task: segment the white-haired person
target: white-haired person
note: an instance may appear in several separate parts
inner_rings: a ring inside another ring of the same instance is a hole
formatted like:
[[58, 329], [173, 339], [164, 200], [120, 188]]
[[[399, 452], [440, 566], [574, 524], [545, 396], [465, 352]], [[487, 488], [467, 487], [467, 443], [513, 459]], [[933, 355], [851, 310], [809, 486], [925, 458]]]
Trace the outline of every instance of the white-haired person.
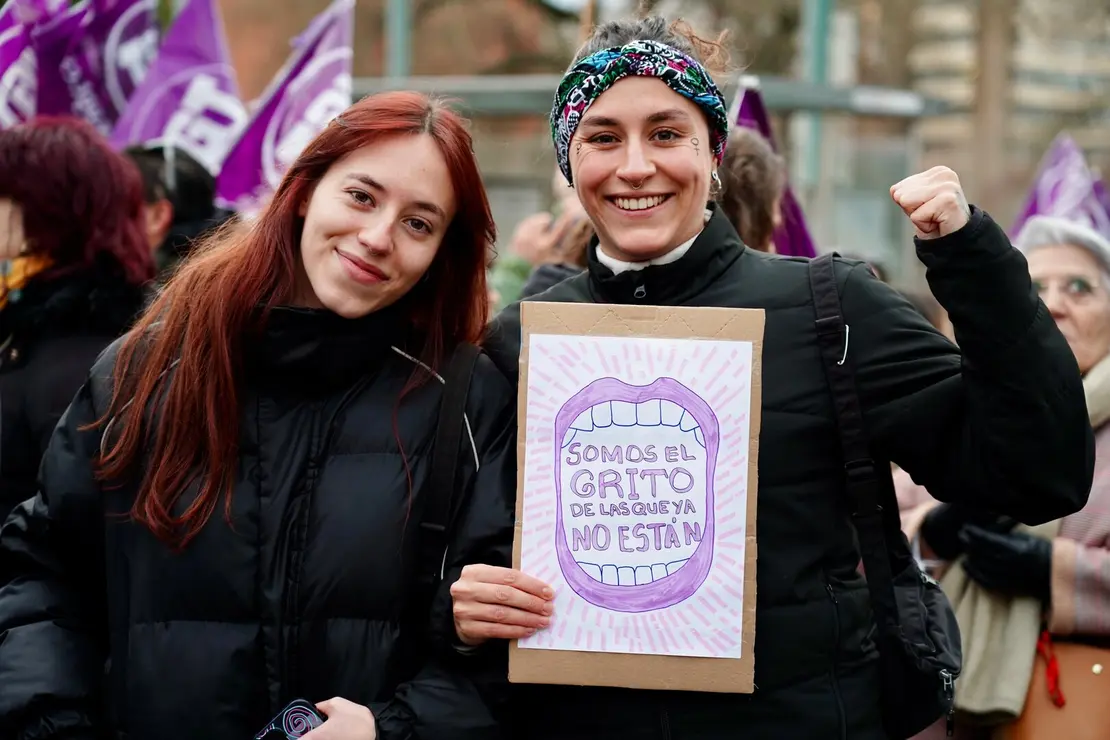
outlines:
[[[1104, 650], [1105, 660], [1088, 651], [1084, 670], [1073, 675], [1067, 646], [1078, 643], [1110, 648], [1110, 263], [1110, 241], [1092, 229], [1068, 219], [1040, 215], [1027, 221], [1013, 245], [1026, 256], [1033, 287], [1068, 343], [1082, 376], [1087, 406], [1096, 441], [1095, 472], [1088, 503], [1078, 512], [1035, 528], [1015, 527], [1013, 520], [955, 503], [938, 503], [904, 473], [895, 474], [904, 527], [920, 545], [923, 558], [934, 561], [943, 587], [953, 600], [963, 635], [965, 667], [956, 689], [956, 706], [963, 721], [957, 721], [959, 738], [1022, 737], [1017, 727], [1051, 731], [1053, 737], [1073, 737], [1070, 722], [1095, 722], [1095, 708], [1078, 683], [1100, 665], [1110, 666], [1110, 649]], [[943, 723], [918, 737], [944, 737]], [[1063, 707], [1042, 711], [1047, 704], [1064, 701]]]

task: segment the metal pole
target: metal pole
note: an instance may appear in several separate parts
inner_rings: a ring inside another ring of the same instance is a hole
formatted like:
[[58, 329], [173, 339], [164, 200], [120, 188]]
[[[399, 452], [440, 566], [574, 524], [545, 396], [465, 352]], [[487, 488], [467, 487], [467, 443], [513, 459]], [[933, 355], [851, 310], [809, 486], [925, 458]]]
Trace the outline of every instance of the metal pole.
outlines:
[[969, 173], [965, 187], [972, 192], [975, 202], [986, 210], [996, 212], [1002, 207], [1008, 195], [1006, 179], [1007, 136], [1011, 83], [1011, 65], [1014, 36], [1015, 1], [1011, 0], [981, 0], [979, 9], [978, 50], [978, 75], [976, 79], [976, 100], [974, 108], [975, 131], [972, 138], [974, 171]]
[[[829, 48], [829, 32], [834, 0], [804, 0], [802, 14], [804, 71], [806, 81], [818, 85], [828, 84]], [[822, 121], [819, 112], [804, 116], [804, 140], [802, 156], [798, 166], [800, 184], [806, 187], [816, 187], [820, 176], [822, 133]]]
[[385, 19], [386, 23], [386, 76], [392, 78], [408, 77], [411, 73], [411, 47], [412, 21], [410, 4], [413, 0], [388, 0]]

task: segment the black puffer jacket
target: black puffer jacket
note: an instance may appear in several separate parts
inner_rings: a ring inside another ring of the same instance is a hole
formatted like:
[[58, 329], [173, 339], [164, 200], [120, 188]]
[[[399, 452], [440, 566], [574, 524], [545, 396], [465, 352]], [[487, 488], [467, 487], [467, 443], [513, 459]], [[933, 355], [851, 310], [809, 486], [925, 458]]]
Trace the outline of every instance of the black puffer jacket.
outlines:
[[576, 265], [564, 264], [542, 264], [533, 269], [524, 286], [521, 293], [521, 299], [525, 300], [533, 297], [553, 287], [561, 282], [582, 272], [582, 268]]
[[[757, 614], [755, 632], [755, 694], [742, 696], [535, 686], [514, 687], [518, 737], [533, 740], [680, 740], [881, 739], [880, 692], [868, 591], [859, 572], [831, 400], [818, 347], [805, 259], [770, 256], [744, 248], [728, 221], [716, 212], [687, 255], [674, 263], [616, 275], [598, 263], [592, 249], [589, 273], [563, 283], [535, 299], [548, 301], [762, 308], [766, 313], [762, 366], [762, 422], [759, 447]], [[1036, 524], [1078, 511], [1086, 501], [1093, 474], [1093, 444], [1080, 376], [1071, 351], [1031, 286], [1025, 261], [986, 214], [975, 210], [971, 223], [954, 235], [916, 245], [933, 291], [952, 317], [964, 356], [893, 290], [872, 277], [864, 264], [838, 261], [836, 268], [860, 395], [875, 459], [897, 462], [940, 499], [973, 502]], [[491, 334], [490, 350], [506, 372], [515, 372], [520, 339], [519, 306], [503, 311]]]
[[129, 284], [109, 264], [48, 280], [33, 279], [9, 301], [0, 314], [0, 490], [0, 523], [17, 504], [34, 495], [39, 463], [53, 429], [74, 396], [100, 352], [128, 327], [143, 304], [143, 289]]
[[514, 393], [503, 375], [483, 356], [476, 368], [466, 409], [473, 441], [464, 433], [456, 500], [460, 506], [431, 616], [405, 614], [414, 592], [417, 537], [442, 386], [433, 380], [397, 400], [413, 372], [428, 372], [403, 354], [398, 319], [387, 310], [352, 322], [323, 311], [278, 309], [263, 336], [248, 346], [243, 380], [241, 445], [229, 527], [221, 505], [197, 538], [180, 554], [173, 553], [141, 526], [110, 515], [128, 511], [133, 490], [96, 485], [89, 462], [100, 444], [100, 432], [79, 430], [105, 411], [114, 348], [99, 361], [54, 435], [44, 459], [41, 494], [17, 508], [0, 533], [0, 578], [15, 580], [0, 591], [0, 738], [11, 739], [243, 740], [251, 737], [294, 697], [316, 702], [338, 696], [372, 707], [381, 740], [486, 740], [498, 732], [470, 676], [484, 659], [455, 652], [448, 588], [465, 562], [508, 563], [512, 524], [511, 493], [515, 479]]

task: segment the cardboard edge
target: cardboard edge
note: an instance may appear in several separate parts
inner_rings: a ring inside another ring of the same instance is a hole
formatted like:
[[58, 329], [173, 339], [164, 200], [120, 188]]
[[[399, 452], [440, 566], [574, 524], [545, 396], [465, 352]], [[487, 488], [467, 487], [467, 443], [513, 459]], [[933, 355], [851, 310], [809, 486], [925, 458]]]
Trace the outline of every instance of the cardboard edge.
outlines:
[[[752, 343], [752, 384], [750, 394], [748, 470], [749, 492], [747, 499], [744, 586], [744, 624], [741, 637], [742, 655], [738, 659], [611, 653], [520, 648], [517, 640], [509, 641], [509, 683], [612, 687], [638, 689], [747, 694], [754, 692], [754, 655], [757, 600], [758, 541], [757, 536], [759, 436], [762, 422], [762, 362], [766, 313], [761, 309], [730, 309], [636, 306], [632, 307], [597, 304], [566, 304], [526, 302], [521, 304], [521, 343], [518, 394], [518, 460], [525, 460], [529, 341], [531, 334], [643, 336], [622, 319], [623, 332], [601, 331], [605, 317], [630, 309], [632, 324], [657, 322], [660, 313], [715, 312], [744, 313], [747, 330], [759, 337], [723, 337]], [[514, 525], [513, 568], [520, 569], [522, 541], [524, 466], [517, 465], [516, 521]], [[588, 321], [589, 330], [582, 332], [558, 318], [553, 312], [579, 314], [574, 318]], [[692, 333], [662, 338], [721, 340], [721, 335], [700, 335], [694, 328]], [[538, 332], [533, 324], [545, 324]]]

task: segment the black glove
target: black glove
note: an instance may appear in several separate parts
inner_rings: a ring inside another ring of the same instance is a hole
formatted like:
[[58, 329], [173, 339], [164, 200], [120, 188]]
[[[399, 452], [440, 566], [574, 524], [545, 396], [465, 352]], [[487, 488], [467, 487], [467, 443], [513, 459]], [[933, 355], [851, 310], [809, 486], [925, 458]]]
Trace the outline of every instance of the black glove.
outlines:
[[1003, 517], [991, 512], [956, 503], [943, 503], [928, 512], [922, 522], [920, 529], [921, 536], [939, 559], [951, 561], [964, 552], [964, 546], [959, 534], [966, 525], [974, 525], [993, 532], [1006, 532], [1013, 528], [1017, 522], [1009, 517]]
[[1051, 590], [1052, 542], [1029, 534], [1015, 533], [998, 534], [969, 524], [960, 532], [960, 538], [963, 542], [966, 558], [963, 565], [969, 576], [982, 587], [1010, 596], [1032, 596], [1046, 603], [1050, 602]]

